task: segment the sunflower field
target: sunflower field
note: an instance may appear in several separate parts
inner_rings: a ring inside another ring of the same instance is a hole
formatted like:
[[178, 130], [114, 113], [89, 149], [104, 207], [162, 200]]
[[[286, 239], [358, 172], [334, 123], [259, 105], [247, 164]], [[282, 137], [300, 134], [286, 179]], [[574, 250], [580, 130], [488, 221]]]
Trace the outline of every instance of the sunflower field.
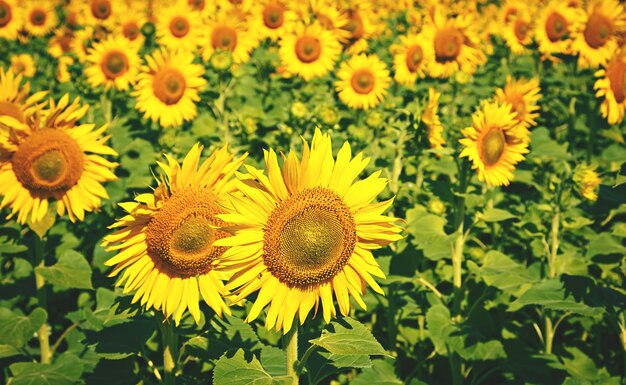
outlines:
[[11, 385], [202, 385], [379, 385], [555, 385], [626, 385], [626, 4], [613, 0], [0, 0], [0, 288], [0, 383]]

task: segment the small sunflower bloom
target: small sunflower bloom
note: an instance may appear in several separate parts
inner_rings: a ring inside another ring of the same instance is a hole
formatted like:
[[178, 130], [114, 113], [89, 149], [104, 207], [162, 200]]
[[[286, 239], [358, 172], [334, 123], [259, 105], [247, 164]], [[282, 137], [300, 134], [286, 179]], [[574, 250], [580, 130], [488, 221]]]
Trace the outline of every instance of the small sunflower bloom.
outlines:
[[300, 24], [295, 27], [293, 32], [282, 37], [280, 44], [279, 53], [282, 62], [286, 70], [290, 73], [298, 75], [307, 81], [319, 77], [323, 76], [332, 71], [339, 56], [342, 50], [341, 44], [332, 33], [324, 29], [318, 24], [306, 26]]
[[374, 107], [381, 103], [384, 98], [391, 83], [389, 71], [384, 62], [375, 55], [363, 55], [354, 56], [347, 61], [342, 63], [337, 72], [338, 79], [334, 84], [340, 100], [353, 109], [362, 109], [366, 110]]
[[15, 74], [20, 74], [28, 78], [32, 78], [35, 74], [36, 70], [34, 58], [29, 54], [19, 54], [17, 55], [13, 55], [10, 60], [11, 64], [11, 68]]
[[581, 196], [590, 201], [596, 202], [598, 198], [598, 188], [602, 181], [599, 175], [596, 171], [596, 167], [586, 164], [582, 164], [577, 166], [574, 172], [573, 180], [577, 189]]
[[608, 124], [617, 124], [622, 122], [626, 106], [626, 49], [621, 48], [609, 62], [604, 69], [599, 70], [594, 74], [598, 78], [593, 86], [596, 91], [595, 97], [599, 98], [604, 98], [600, 107], [601, 115], [608, 120]]
[[124, 91], [129, 89], [134, 82], [139, 70], [140, 64], [140, 58], [136, 51], [126, 39], [119, 35], [115, 37], [110, 36], [105, 40], [94, 44], [92, 48], [89, 49], [87, 59], [88, 66], [84, 70], [87, 80], [92, 87], [104, 86], [105, 90], [113, 88]]
[[427, 43], [421, 35], [414, 34], [400, 36], [399, 43], [392, 46], [391, 50], [393, 54], [394, 68], [394, 79], [399, 83], [405, 85], [410, 85], [415, 83], [418, 78], [423, 78], [430, 63], [434, 58], [434, 52], [431, 45]]
[[440, 120], [438, 111], [439, 109], [439, 101], [441, 94], [435, 90], [432, 86], [429, 90], [429, 95], [427, 105], [422, 115], [422, 121], [426, 127], [428, 140], [431, 148], [436, 149], [441, 149], [445, 144], [445, 140], [443, 136], [443, 126]]

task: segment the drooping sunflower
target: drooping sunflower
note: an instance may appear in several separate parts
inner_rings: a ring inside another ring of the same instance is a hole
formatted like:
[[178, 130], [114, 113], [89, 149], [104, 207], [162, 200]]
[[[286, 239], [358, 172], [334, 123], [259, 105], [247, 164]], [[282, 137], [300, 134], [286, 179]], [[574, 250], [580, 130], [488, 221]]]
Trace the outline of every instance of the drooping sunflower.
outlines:
[[439, 100], [441, 95], [435, 88], [431, 87], [429, 89], [429, 96], [426, 108], [422, 114], [422, 118], [421, 119], [425, 126], [427, 131], [427, 138], [432, 149], [441, 149], [445, 143], [445, 139], [443, 137], [443, 126], [440, 120], [438, 112], [439, 108]]
[[596, 97], [599, 98], [605, 97], [599, 109], [603, 117], [606, 118], [609, 124], [617, 124], [622, 122], [626, 106], [626, 49], [622, 48], [613, 57], [606, 66], [606, 68], [598, 70], [594, 75], [599, 78], [594, 85], [596, 92]]
[[377, 170], [366, 179], [353, 183], [369, 162], [361, 153], [352, 158], [351, 147], [346, 141], [335, 159], [332, 154], [331, 137], [316, 130], [310, 148], [305, 140], [301, 161], [293, 152], [286, 156], [281, 170], [274, 150], [265, 151], [266, 176], [262, 171], [247, 166], [248, 175], [239, 175], [238, 188], [243, 195], [232, 195], [230, 213], [218, 216], [226, 222], [230, 222], [234, 236], [218, 240], [215, 245], [232, 247], [222, 255], [218, 269], [233, 274], [225, 289], [235, 289], [234, 303], [259, 290], [246, 320], [251, 322], [267, 307], [266, 326], [287, 333], [291, 328], [297, 313], [301, 325], [313, 308], [321, 307], [324, 321], [328, 323], [336, 314], [333, 296], [337, 298], [340, 313], [347, 316], [351, 307], [350, 296], [364, 309], [365, 305], [362, 299], [367, 283], [378, 293], [383, 293], [373, 277], [385, 277], [371, 251], [402, 238], [395, 218], [383, 215], [394, 199], [378, 203], [371, 203], [385, 187], [387, 182]]
[[157, 162], [162, 170], [160, 181], [154, 192], [138, 195], [134, 201], [119, 204], [128, 213], [110, 227], [117, 230], [103, 239], [108, 251], [116, 251], [117, 255], [105, 262], [106, 266], [115, 266], [109, 276], [116, 276], [124, 271], [115, 286], [124, 286], [124, 293], [135, 291], [132, 303], [138, 302], [147, 309], [161, 310], [166, 317], [173, 316], [177, 325], [187, 308], [196, 322], [200, 321], [199, 296], [220, 316], [224, 313], [231, 314], [222, 297], [224, 287], [223, 283], [230, 275], [214, 270], [216, 260], [224, 253], [226, 247], [216, 246], [214, 242], [227, 236], [225, 232], [217, 228], [227, 224], [216, 215], [226, 212], [218, 204], [234, 187], [232, 177], [245, 159], [245, 155], [237, 159], [224, 147], [216, 151], [200, 164], [202, 146], [196, 144], [189, 152], [181, 165], [174, 159], [166, 155], [167, 163]]
[[251, 51], [257, 46], [258, 40], [248, 28], [245, 22], [231, 12], [227, 13], [219, 13], [215, 18], [211, 18], [206, 25], [206, 33], [202, 49], [202, 59], [208, 62], [216, 51], [226, 51], [231, 53], [232, 61], [238, 64], [247, 62], [249, 60]]
[[100, 156], [105, 155], [117, 156], [116, 152], [105, 144], [109, 137], [103, 135], [108, 125], [95, 129], [95, 124], [77, 124], [77, 120], [83, 117], [89, 109], [87, 105], [81, 107], [78, 97], [71, 105], [67, 94], [59, 100], [57, 105], [52, 99], [45, 109], [39, 108], [33, 109], [24, 122], [0, 116], [0, 148], [2, 155], [0, 162], [0, 193], [4, 198], [0, 204], [0, 208], [10, 207], [11, 211], [7, 218], [17, 215], [17, 221], [22, 224], [29, 220], [34, 224], [44, 218], [51, 204], [60, 217], [66, 213], [71, 221], [84, 220], [85, 212], [90, 212], [99, 208], [102, 199], [107, 199], [108, 195], [101, 183], [117, 179], [112, 170], [118, 165]]
[[128, 90], [130, 86], [134, 81], [137, 75], [140, 64], [140, 60], [139, 56], [130, 42], [118, 34], [116, 37], [110, 36], [106, 40], [94, 44], [92, 48], [88, 51], [87, 61], [89, 64], [84, 71], [88, 81], [92, 87], [104, 86], [106, 91], [112, 88], [119, 90]]
[[502, 103], [508, 103], [516, 114], [515, 118], [523, 128], [527, 128], [538, 125], [535, 120], [539, 115], [540, 106], [538, 104], [538, 100], [542, 97], [541, 90], [538, 79], [514, 79], [508, 76], [504, 88], [497, 88], [496, 93], [495, 100]]
[[136, 107], [139, 111], [144, 113], [144, 117], [160, 123], [164, 127], [180, 125], [185, 121], [192, 120], [197, 114], [196, 102], [200, 101], [199, 92], [206, 86], [206, 81], [202, 76], [204, 72], [204, 66], [192, 63], [195, 57], [190, 51], [176, 51], [158, 50], [145, 58], [146, 62], [142, 67], [135, 86], [135, 90], [132, 94], [137, 100]]
[[161, 8], [157, 16], [156, 29], [157, 39], [160, 45], [172, 50], [182, 49], [194, 52], [197, 48], [200, 39], [202, 35], [202, 18], [199, 12], [194, 10], [185, 2], [177, 2], [171, 6]]
[[287, 71], [300, 76], [307, 81], [317, 77], [321, 77], [328, 73], [333, 69], [342, 49], [341, 45], [335, 36], [331, 32], [324, 29], [318, 24], [315, 24], [307, 26], [300, 24], [294, 28], [293, 32], [282, 37], [280, 44], [279, 53], [282, 63]]
[[520, 9], [516, 16], [508, 23], [503, 28], [502, 33], [502, 37], [512, 53], [515, 55], [520, 55], [529, 52], [527, 48], [532, 42], [532, 29], [533, 31], [532, 17], [530, 13], [522, 9]]
[[596, 170], [597, 166], [585, 164], [579, 164], [574, 171], [573, 180], [577, 190], [581, 196], [591, 201], [597, 201], [598, 197], [598, 188], [602, 181]]
[[32, 36], [44, 36], [51, 32], [54, 27], [58, 24], [58, 17], [55, 8], [55, 3], [48, 1], [28, 1], [23, 4], [24, 20], [24, 29]]
[[20, 7], [17, 5], [16, 0], [0, 0], [0, 37], [9, 40], [13, 40], [17, 39], [19, 30], [21, 29], [23, 21], [23, 14]]
[[425, 41], [432, 45], [435, 57], [428, 67], [428, 72], [431, 77], [444, 78], [449, 77], [459, 71], [469, 74], [473, 74], [478, 66], [486, 61], [486, 55], [478, 48], [480, 44], [478, 36], [472, 28], [474, 20], [471, 14], [462, 14], [450, 19], [441, 10], [436, 10], [432, 18], [432, 22], [425, 26], [423, 32]]
[[347, 61], [342, 63], [337, 73], [338, 80], [334, 84], [339, 97], [343, 102], [351, 108], [366, 110], [380, 104], [386, 94], [391, 81], [388, 70], [384, 62], [375, 55], [363, 55], [354, 56]]
[[250, 17], [249, 24], [250, 30], [255, 32], [261, 39], [268, 38], [274, 41], [278, 40], [282, 36], [290, 31], [297, 18], [296, 14], [290, 9], [288, 4], [279, 0], [261, 0], [254, 8]]
[[423, 79], [426, 70], [434, 58], [434, 52], [431, 45], [427, 43], [421, 35], [413, 34], [400, 36], [399, 44], [392, 45], [391, 50], [394, 56], [394, 79], [399, 83], [405, 85], [410, 85], [415, 83], [418, 77]]
[[580, 29], [573, 33], [572, 49], [574, 53], [578, 54], [578, 65], [582, 68], [596, 68], [607, 63], [618, 48], [618, 35], [626, 30], [626, 13], [622, 4], [615, 0], [594, 0], [589, 2], [587, 8], [583, 22]]
[[88, 0], [86, 1], [78, 1], [80, 24], [93, 27], [103, 27], [109, 30], [115, 27], [115, 20], [120, 11], [120, 0]]
[[546, 58], [550, 58], [555, 54], [567, 54], [571, 52], [571, 34], [578, 28], [581, 21], [581, 9], [568, 7], [566, 0], [553, 0], [541, 8], [536, 17], [536, 21], [534, 31], [534, 36], [538, 45], [538, 49]]
[[528, 134], [522, 130], [515, 118], [515, 114], [511, 109], [510, 105], [497, 102], [486, 102], [472, 116], [473, 125], [462, 130], [463, 138], [458, 141], [465, 147], [459, 157], [467, 157], [472, 163], [472, 169], [477, 170], [479, 180], [490, 186], [497, 186], [508, 185], [513, 178], [513, 173], [516, 164], [524, 159], [524, 154], [528, 152], [529, 139], [524, 136]]
[[11, 56], [11, 68], [15, 74], [20, 74], [25, 77], [32, 78], [35, 74], [36, 69], [35, 66], [35, 62], [33, 58], [30, 54], [20, 54]]

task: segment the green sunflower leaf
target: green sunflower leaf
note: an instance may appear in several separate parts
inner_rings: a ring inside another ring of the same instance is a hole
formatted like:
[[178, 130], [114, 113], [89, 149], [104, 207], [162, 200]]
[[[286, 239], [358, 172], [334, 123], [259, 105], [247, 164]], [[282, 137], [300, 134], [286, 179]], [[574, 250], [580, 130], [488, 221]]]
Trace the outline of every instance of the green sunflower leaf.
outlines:
[[378, 355], [389, 356], [389, 355], [368, 329], [361, 323], [349, 317], [345, 317], [331, 323], [322, 331], [322, 335], [317, 339], [310, 340], [310, 342], [323, 348], [329, 352], [336, 355]]
[[246, 385], [250, 384], [257, 385], [285, 385], [292, 384], [293, 380], [291, 376], [273, 376], [266, 370], [258, 359], [250, 353], [245, 353], [243, 349], [239, 349], [233, 356], [229, 357], [226, 355], [222, 356], [217, 362], [213, 374], [213, 383], [224, 385]]
[[83, 255], [73, 250], [67, 250], [61, 254], [57, 263], [51, 266], [37, 267], [35, 271], [45, 278], [46, 282], [61, 288], [93, 289], [91, 278], [92, 272], [89, 264]]

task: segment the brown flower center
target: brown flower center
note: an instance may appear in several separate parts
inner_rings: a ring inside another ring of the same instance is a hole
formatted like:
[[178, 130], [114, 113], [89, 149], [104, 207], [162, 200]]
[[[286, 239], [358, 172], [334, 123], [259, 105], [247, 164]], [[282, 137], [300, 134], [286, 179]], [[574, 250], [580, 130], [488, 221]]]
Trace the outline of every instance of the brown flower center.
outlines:
[[264, 8], [262, 13], [264, 25], [268, 28], [272, 29], [276, 29], [282, 26], [284, 22], [284, 14], [285, 10], [284, 6], [279, 3], [268, 3]]
[[212, 269], [212, 262], [217, 258], [222, 255], [227, 247], [214, 247], [213, 242], [228, 235], [224, 232], [213, 227], [226, 225], [223, 221], [214, 216], [223, 212], [216, 204], [216, 196], [206, 189], [190, 187], [174, 193], [169, 199], [165, 200], [159, 211], [151, 219], [146, 230], [146, 241], [148, 254], [157, 265], [166, 265], [171, 275], [193, 276], [207, 272]]
[[162, 69], [154, 75], [153, 84], [153, 90], [156, 97], [164, 103], [168, 105], [176, 104], [183, 96], [186, 88], [186, 83], [184, 75], [179, 70], [172, 68], [166, 68]]
[[171, 32], [174, 37], [180, 38], [185, 36], [189, 33], [190, 29], [189, 21], [185, 17], [177, 16], [172, 19], [169, 26]]
[[514, 28], [514, 32], [515, 36], [519, 42], [523, 42], [527, 37], [529, 32], [529, 23], [524, 20], [520, 18], [519, 18], [515, 21]]
[[296, 55], [301, 62], [306, 63], [310, 63], [316, 61], [320, 57], [322, 48], [320, 42], [316, 37], [310, 36], [303, 36], [297, 39], [295, 46], [295, 51]]
[[2, 0], [0, 0], [0, 27], [3, 27], [7, 25], [12, 19], [12, 10], [10, 5], [6, 2]]
[[608, 79], [609, 79], [611, 91], [613, 92], [615, 99], [617, 103], [623, 103], [626, 99], [626, 64], [621, 60], [617, 59], [612, 62], [608, 66], [606, 70]]
[[568, 32], [568, 24], [566, 19], [559, 13], [553, 12], [548, 17], [546, 21], [545, 28], [548, 38], [551, 42], [555, 42], [563, 39]]
[[232, 51], [236, 48], [237, 42], [237, 34], [236, 30], [231, 27], [225, 25], [221, 25], [214, 28], [211, 34], [211, 42], [214, 49], [219, 49], [223, 50]]
[[76, 141], [63, 131], [52, 129], [44, 129], [35, 132], [20, 144], [11, 161], [17, 179], [25, 188], [32, 192], [41, 194], [62, 193], [73, 187], [81, 177], [84, 167], [84, 154]]
[[30, 21], [33, 25], [37, 26], [41, 26], [45, 24], [47, 16], [45, 10], [39, 9], [35, 9], [31, 11], [30, 16]]
[[407, 49], [406, 54], [406, 65], [410, 72], [416, 72], [420, 65], [423, 59], [423, 51], [420, 45], [412, 45]]
[[511, 19], [513, 17], [517, 15], [518, 11], [518, 9], [513, 7], [510, 7], [506, 9], [504, 15], [504, 19], [505, 23], [508, 23]]
[[23, 123], [25, 122], [25, 117], [21, 109], [17, 104], [5, 101], [0, 101], [0, 116], [9, 116]]
[[119, 51], [109, 51], [103, 58], [100, 64], [103, 72], [108, 79], [114, 79], [126, 73], [129, 68], [129, 64], [127, 56], [123, 52]]
[[140, 33], [140, 29], [138, 25], [135, 21], [130, 21], [123, 25], [123, 30], [122, 30], [124, 35], [127, 39], [132, 41], [136, 39], [139, 35]]
[[482, 159], [486, 166], [491, 166], [497, 163], [500, 159], [505, 149], [506, 139], [502, 130], [497, 127], [493, 127], [485, 134], [480, 143], [480, 154]]
[[464, 35], [456, 28], [449, 27], [437, 31], [434, 41], [434, 48], [437, 62], [447, 62], [454, 61], [461, 52], [461, 48], [464, 42]]
[[611, 37], [613, 33], [613, 24], [611, 20], [603, 14], [598, 13], [594, 13], [590, 15], [585, 27], [584, 36], [587, 43], [590, 47], [596, 49], [604, 46]]
[[368, 69], [364, 68], [358, 70], [354, 72], [351, 78], [351, 86], [356, 93], [362, 94], [366, 94], [370, 93], [373, 89], [375, 85], [375, 78], [373, 73]]
[[280, 203], [271, 213], [264, 231], [263, 258], [269, 272], [283, 283], [288, 285], [302, 288], [331, 279], [344, 268], [351, 256], [356, 243], [356, 226], [352, 213], [341, 197], [329, 189], [318, 187], [303, 190]]
[[111, 4], [109, 0], [91, 0], [91, 9], [92, 15], [96, 18], [101, 20], [105, 20], [111, 16], [112, 10]]
[[188, 0], [188, 5], [189, 5], [195, 10], [201, 11], [202, 10], [205, 8], [206, 4], [204, 0]]
[[517, 113], [517, 118], [519, 121], [523, 121], [525, 117], [527, 112], [526, 103], [522, 94], [515, 92], [517, 93], [507, 94], [506, 96], [506, 100], [512, 107], [513, 112]]
[[362, 19], [357, 10], [349, 10], [348, 13], [349, 20], [347, 24], [344, 29], [351, 33], [350, 34], [349, 38], [351, 41], [355, 41], [363, 37], [365, 31]]

